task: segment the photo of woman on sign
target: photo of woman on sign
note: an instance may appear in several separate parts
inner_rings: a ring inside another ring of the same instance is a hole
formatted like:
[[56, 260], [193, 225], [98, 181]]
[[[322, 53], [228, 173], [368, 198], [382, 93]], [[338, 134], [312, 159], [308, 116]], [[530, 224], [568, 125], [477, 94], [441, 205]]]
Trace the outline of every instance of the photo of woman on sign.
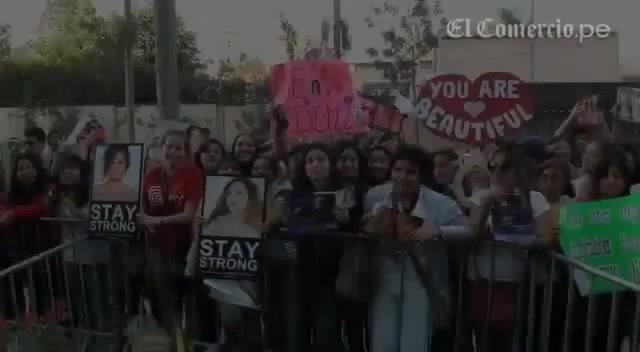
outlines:
[[250, 238], [260, 238], [261, 234], [260, 230], [263, 212], [263, 194], [264, 186], [260, 187], [256, 184], [260, 179], [253, 180], [248, 178], [239, 177], [237, 178], [217, 176], [211, 176], [207, 178], [207, 190], [216, 190], [216, 185], [224, 184], [222, 191], [218, 197], [211, 198], [207, 197], [206, 199], [216, 199], [215, 206], [209, 215], [204, 217], [204, 222], [202, 232], [203, 236], [229, 237]]
[[[138, 201], [138, 187], [140, 168], [140, 153], [135, 153], [135, 148], [141, 148], [141, 146], [133, 146], [117, 144], [111, 145], [101, 145], [96, 152], [97, 156], [94, 169], [94, 182], [92, 196], [92, 200], [97, 201], [113, 201], [134, 202]], [[129, 149], [134, 147], [133, 151]]]

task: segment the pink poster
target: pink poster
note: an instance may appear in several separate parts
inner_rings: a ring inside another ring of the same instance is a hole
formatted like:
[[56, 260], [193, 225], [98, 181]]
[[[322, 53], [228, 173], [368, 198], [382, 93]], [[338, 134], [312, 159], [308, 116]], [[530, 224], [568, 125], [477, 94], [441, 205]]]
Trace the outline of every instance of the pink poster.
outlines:
[[355, 92], [347, 63], [337, 60], [295, 60], [272, 67], [270, 77], [271, 92], [275, 105], [281, 105], [286, 114], [289, 123], [288, 134], [296, 137], [364, 133], [368, 130], [366, 126], [362, 124], [353, 116]]

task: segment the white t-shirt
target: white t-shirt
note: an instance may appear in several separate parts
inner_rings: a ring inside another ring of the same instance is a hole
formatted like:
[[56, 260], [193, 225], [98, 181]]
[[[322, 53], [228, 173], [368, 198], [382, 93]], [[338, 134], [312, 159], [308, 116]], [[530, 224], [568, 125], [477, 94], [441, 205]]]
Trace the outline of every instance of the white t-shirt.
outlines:
[[[480, 245], [477, 250], [472, 252], [469, 259], [469, 263], [467, 271], [467, 277], [472, 280], [478, 278], [491, 279], [491, 261], [492, 252], [495, 256], [495, 273], [494, 280], [499, 281], [516, 282], [522, 279], [526, 268], [526, 259], [525, 251], [513, 247], [501, 246], [498, 242], [494, 247], [489, 243]], [[545, 197], [540, 192], [530, 191], [530, 202], [534, 218], [537, 220], [546, 212], [551, 208]], [[474, 195], [470, 200], [476, 205], [480, 205], [490, 193], [490, 189]], [[487, 225], [491, 226], [491, 217], [487, 221]]]

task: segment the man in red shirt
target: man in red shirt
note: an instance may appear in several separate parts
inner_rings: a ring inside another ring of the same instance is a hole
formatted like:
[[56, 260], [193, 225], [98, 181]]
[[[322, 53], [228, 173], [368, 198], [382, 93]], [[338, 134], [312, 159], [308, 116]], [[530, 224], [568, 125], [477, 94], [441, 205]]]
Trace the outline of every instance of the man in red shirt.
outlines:
[[179, 333], [180, 319], [180, 309], [186, 284], [183, 279], [185, 259], [191, 242], [193, 221], [203, 193], [204, 177], [199, 168], [188, 159], [187, 136], [181, 131], [168, 131], [162, 139], [162, 166], [149, 171], [145, 176], [143, 182], [142, 211], [138, 220], [146, 229], [148, 251], [147, 256], [147, 268], [151, 281], [148, 294], [154, 315], [174, 338], [174, 331]]

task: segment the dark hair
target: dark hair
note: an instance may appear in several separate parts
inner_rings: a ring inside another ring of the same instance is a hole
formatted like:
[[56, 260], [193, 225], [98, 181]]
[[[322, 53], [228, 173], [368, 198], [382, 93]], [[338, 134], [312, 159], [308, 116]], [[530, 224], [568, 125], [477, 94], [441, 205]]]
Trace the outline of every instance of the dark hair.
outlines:
[[251, 168], [253, 161], [255, 158], [257, 154], [257, 145], [255, 145], [255, 141], [253, 137], [249, 134], [245, 133], [239, 133], [234, 139], [232, 143], [231, 155], [234, 159], [235, 157], [238, 142], [241, 137], [248, 137], [252, 142], [256, 148], [256, 155], [255, 153], [250, 163], [244, 163], [243, 162], [237, 161], [240, 167], [243, 174], [248, 175], [251, 173]]
[[52, 137], [50, 136], [56, 136], [54, 135], [60, 136], [60, 132], [56, 129], [51, 129], [48, 134], [47, 137], [48, 138]]
[[266, 160], [269, 167], [275, 176], [277, 176], [279, 172], [278, 160], [275, 158], [265, 155], [258, 155], [253, 161], [252, 166], [257, 161], [261, 159]]
[[391, 132], [386, 132], [379, 138], [376, 144], [381, 144], [386, 143], [395, 139], [400, 144], [404, 144], [402, 138], [399, 134], [389, 133]]
[[610, 168], [615, 167], [621, 172], [625, 182], [625, 189], [621, 196], [625, 196], [630, 194], [630, 188], [632, 184], [632, 175], [626, 161], [625, 150], [618, 145], [612, 144], [602, 144], [603, 159], [597, 164], [592, 173], [593, 182], [592, 185], [593, 188], [592, 193], [595, 199], [599, 199], [601, 194], [599, 184], [601, 179], [608, 177], [609, 171]]
[[367, 156], [370, 156], [373, 152], [378, 151], [382, 151], [390, 160], [394, 157], [393, 156], [390, 150], [387, 148], [383, 146], [379, 145], [376, 145], [369, 148]]
[[231, 186], [236, 183], [240, 183], [244, 185], [247, 191], [248, 195], [247, 208], [253, 203], [254, 205], [259, 206], [258, 190], [256, 184], [249, 179], [244, 177], [237, 177], [228, 182], [225, 186], [219, 197], [215, 207], [209, 218], [210, 222], [221, 216], [226, 215], [230, 213], [230, 209], [228, 208], [227, 201], [228, 192]]
[[[493, 155], [503, 154], [504, 158], [502, 164], [500, 167], [501, 171], [514, 170], [517, 186], [527, 199], [529, 198], [529, 191], [534, 187], [532, 175], [537, 175], [538, 171], [537, 166], [532, 163], [531, 159], [526, 157], [524, 149], [521, 145], [511, 142], [506, 142], [499, 146]], [[494, 171], [495, 166], [490, 164], [489, 167], [490, 171]]]
[[565, 163], [551, 159], [544, 163], [542, 167], [540, 167], [539, 171], [538, 176], [541, 176], [544, 171], [548, 169], [554, 169], [560, 172], [563, 178], [564, 183], [563, 188], [563, 195], [573, 198], [575, 197], [575, 192], [574, 187], [571, 181], [571, 166]]
[[[46, 171], [43, 167], [41, 159], [39, 156], [28, 153], [22, 153], [16, 156], [12, 166], [10, 187], [8, 197], [9, 205], [14, 205], [29, 204], [35, 197], [46, 194], [47, 189], [47, 176]], [[32, 187], [26, 187], [17, 180], [17, 169], [20, 162], [25, 160], [30, 162], [36, 173]]]
[[398, 161], [407, 161], [413, 164], [417, 167], [421, 184], [426, 186], [432, 189], [436, 189], [436, 183], [433, 174], [433, 161], [423, 149], [417, 146], [409, 145], [403, 145], [398, 150], [396, 154], [395, 154], [391, 163], [391, 170]]
[[214, 138], [210, 138], [206, 143], [201, 146], [195, 154], [194, 157], [194, 162], [201, 170], [205, 171], [201, 161], [201, 155], [208, 152], [209, 147], [212, 143], [213, 144], [219, 147], [222, 152], [223, 158], [226, 156], [226, 152], [224, 146], [221, 142]]
[[167, 143], [168, 138], [173, 136], [183, 138], [185, 148], [189, 147], [188, 146], [188, 137], [185, 132], [175, 129], [171, 129], [173, 130], [167, 130], [163, 135], [161, 139], [161, 144], [164, 145]]
[[457, 161], [459, 158], [458, 154], [452, 149], [450, 148], [449, 148], [437, 151], [432, 154], [432, 157], [434, 160], [439, 156], [445, 157], [448, 161]]
[[36, 127], [30, 127], [32, 128], [28, 128], [24, 131], [24, 135], [26, 139], [31, 137], [35, 139], [39, 142], [44, 143], [46, 139], [46, 134], [42, 128]]
[[218, 170], [221, 170], [225, 168], [231, 168], [236, 170], [241, 171], [241, 168], [239, 163], [235, 159], [231, 158], [224, 158], [221, 162], [219, 166]]
[[356, 182], [357, 185], [364, 185], [367, 173], [367, 160], [363, 153], [362, 153], [355, 142], [349, 141], [341, 141], [336, 143], [334, 147], [334, 154], [337, 160], [345, 151], [350, 150], [354, 151], [358, 159], [358, 166], [357, 164], [358, 172], [358, 176]]
[[302, 152], [300, 161], [296, 166], [292, 179], [293, 193], [302, 193], [313, 192], [314, 188], [305, 170], [306, 158], [309, 153], [314, 150], [318, 150], [326, 154], [329, 160], [329, 177], [331, 190], [336, 190], [340, 188], [339, 177], [335, 165], [335, 157], [329, 147], [322, 143], [309, 143]]
[[[371, 158], [371, 154], [372, 154], [377, 151], [381, 152], [388, 158], [390, 163], [393, 161], [393, 156], [392, 154], [387, 148], [380, 145], [374, 145], [368, 149], [367, 158], [367, 163]], [[379, 184], [378, 180], [374, 180], [371, 174], [369, 172], [368, 182], [370, 186], [373, 186]], [[387, 169], [386, 179], [388, 179], [390, 175], [391, 167], [389, 167], [388, 171]]]
[[[52, 204], [52, 210], [56, 209], [59, 201], [60, 200], [59, 193], [64, 192], [71, 192], [76, 206], [80, 207], [86, 204], [89, 200], [90, 167], [91, 164], [80, 157], [79, 155], [70, 153], [63, 153], [61, 156], [59, 172], [58, 178], [55, 183], [56, 187], [51, 199], [50, 200], [50, 204]], [[67, 169], [75, 169], [73, 168], [80, 170], [80, 180], [79, 184], [70, 186], [61, 184], [59, 178], [63, 171]]]
[[130, 166], [131, 158], [129, 151], [128, 146], [123, 144], [112, 144], [108, 145], [104, 153], [103, 160], [104, 160], [103, 171], [103, 175], [106, 176], [118, 154], [122, 154], [125, 160], [126, 168], [127, 170]]
[[631, 154], [633, 161], [633, 166], [634, 170], [630, 170], [632, 174], [632, 181], [631, 179], [632, 184], [640, 183], [640, 156], [636, 148], [630, 144], [622, 144], [621, 146], [626, 154]]

